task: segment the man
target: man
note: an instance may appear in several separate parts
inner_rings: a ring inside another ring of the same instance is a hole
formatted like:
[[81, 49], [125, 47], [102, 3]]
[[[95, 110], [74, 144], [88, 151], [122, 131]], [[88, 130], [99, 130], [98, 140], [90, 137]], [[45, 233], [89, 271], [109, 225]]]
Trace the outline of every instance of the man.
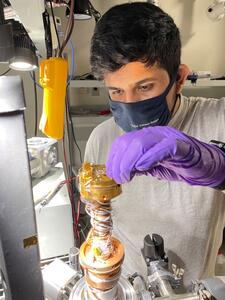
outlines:
[[106, 163], [108, 175], [119, 183], [124, 183], [122, 195], [116, 199], [113, 205], [114, 213], [114, 234], [124, 243], [126, 252], [124, 271], [129, 274], [139, 272], [143, 274], [145, 270], [140, 251], [143, 245], [143, 239], [146, 234], [156, 233], [163, 236], [170, 263], [174, 263], [185, 269], [184, 282], [189, 286], [190, 280], [213, 276], [216, 258], [221, 243], [225, 217], [225, 206], [224, 195], [221, 191], [225, 188], [225, 154], [215, 146], [209, 144], [210, 140], [225, 141], [225, 99], [186, 98], [180, 94], [188, 73], [188, 67], [180, 63], [181, 48], [179, 32], [171, 17], [154, 5], [139, 2], [115, 6], [105, 13], [97, 25], [92, 39], [91, 56], [92, 69], [95, 76], [104, 80], [109, 92], [109, 103], [114, 117], [101, 124], [92, 132], [86, 148], [85, 160], [96, 163]]

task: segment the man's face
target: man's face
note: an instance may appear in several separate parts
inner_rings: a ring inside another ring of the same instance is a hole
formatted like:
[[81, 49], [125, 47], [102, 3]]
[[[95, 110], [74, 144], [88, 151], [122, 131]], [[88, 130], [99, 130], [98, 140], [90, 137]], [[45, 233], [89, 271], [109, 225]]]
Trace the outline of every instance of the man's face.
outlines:
[[[170, 80], [169, 76], [166, 70], [159, 68], [156, 64], [152, 66], [147, 68], [144, 63], [138, 62], [132, 62], [127, 64], [115, 72], [107, 73], [104, 78], [105, 84], [108, 89], [111, 100], [129, 103], [141, 101], [161, 95], [165, 90], [169, 84]], [[166, 97], [169, 110], [171, 110], [174, 104], [176, 96], [176, 85], [175, 83]]]

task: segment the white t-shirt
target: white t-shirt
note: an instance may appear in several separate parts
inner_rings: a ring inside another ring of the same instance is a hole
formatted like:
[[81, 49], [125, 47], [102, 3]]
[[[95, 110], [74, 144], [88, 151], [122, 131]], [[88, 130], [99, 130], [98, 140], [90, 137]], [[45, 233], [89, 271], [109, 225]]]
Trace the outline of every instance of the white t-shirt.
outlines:
[[[189, 285], [192, 280], [214, 276], [216, 256], [222, 241], [222, 235], [225, 222], [225, 194], [212, 188], [193, 186], [179, 182], [169, 182], [148, 176], [139, 176], [122, 186], [123, 193], [113, 201], [113, 212], [114, 234], [125, 245], [125, 252], [124, 271], [128, 274], [138, 272], [145, 276], [147, 270], [140, 251], [143, 246], [143, 240], [146, 234], [158, 233], [163, 237], [166, 252], [169, 258], [170, 265], [174, 263], [185, 270], [184, 281], [185, 285]], [[225, 98], [219, 99], [210, 99], [181, 96], [181, 102], [179, 108], [168, 125], [177, 129], [204, 142], [208, 142], [213, 139], [225, 142]], [[105, 163], [111, 145], [115, 138], [124, 132], [117, 126], [112, 117], [95, 128], [92, 133], [86, 146], [85, 161], [101, 164]]]

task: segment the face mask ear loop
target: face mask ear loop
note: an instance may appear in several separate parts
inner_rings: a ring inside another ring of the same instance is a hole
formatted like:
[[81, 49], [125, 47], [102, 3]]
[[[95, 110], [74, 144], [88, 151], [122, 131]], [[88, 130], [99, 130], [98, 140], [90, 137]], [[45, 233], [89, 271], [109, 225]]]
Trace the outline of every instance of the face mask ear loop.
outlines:
[[172, 118], [174, 112], [177, 101], [178, 98], [180, 98], [180, 95], [178, 94], [176, 94], [176, 98], [173, 106], [170, 112]]
[[[176, 94], [176, 98], [172, 108], [170, 112], [171, 116], [173, 116], [173, 115], [177, 101], [178, 98], [180, 98], [180, 95], [178, 94]], [[170, 78], [171, 82], [173, 82], [173, 79], [175, 83], [178, 79], [179, 81], [179, 77], [180, 77], [178, 73], [177, 76], [172, 76], [174, 77]], [[170, 90], [172, 87], [171, 85], [171, 87]], [[176, 77], [176, 79], [174, 78]]]

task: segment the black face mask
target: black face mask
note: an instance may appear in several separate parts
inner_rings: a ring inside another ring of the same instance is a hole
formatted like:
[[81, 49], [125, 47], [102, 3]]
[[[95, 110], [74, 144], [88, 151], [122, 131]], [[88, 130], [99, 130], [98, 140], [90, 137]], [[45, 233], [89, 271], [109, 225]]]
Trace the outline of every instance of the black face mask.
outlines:
[[170, 112], [167, 103], [166, 98], [176, 79], [176, 77], [173, 77], [165, 91], [160, 95], [156, 97], [150, 98], [145, 100], [132, 103], [126, 103], [115, 101], [109, 99], [109, 104], [116, 123], [126, 132], [127, 132], [151, 126], [160, 126], [167, 125], [171, 118], [172, 112]]

